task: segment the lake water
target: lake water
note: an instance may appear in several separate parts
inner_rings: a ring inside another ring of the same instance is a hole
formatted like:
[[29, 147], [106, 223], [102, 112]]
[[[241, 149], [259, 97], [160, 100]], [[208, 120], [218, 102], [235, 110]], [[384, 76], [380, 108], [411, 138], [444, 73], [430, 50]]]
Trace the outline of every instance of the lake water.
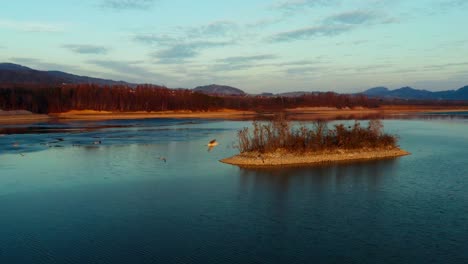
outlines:
[[[220, 163], [219, 159], [233, 155], [237, 152], [232, 146], [237, 130], [250, 124], [242, 121], [184, 120], [167, 119], [91, 122], [51, 123], [0, 127], [0, 138], [0, 263], [259, 263], [468, 263], [468, 120], [466, 114], [448, 114], [405, 120], [385, 120], [385, 131], [400, 134], [400, 146], [413, 154], [397, 159], [303, 168], [263, 169], [244, 169]], [[206, 143], [215, 137], [221, 144], [207, 152]]]

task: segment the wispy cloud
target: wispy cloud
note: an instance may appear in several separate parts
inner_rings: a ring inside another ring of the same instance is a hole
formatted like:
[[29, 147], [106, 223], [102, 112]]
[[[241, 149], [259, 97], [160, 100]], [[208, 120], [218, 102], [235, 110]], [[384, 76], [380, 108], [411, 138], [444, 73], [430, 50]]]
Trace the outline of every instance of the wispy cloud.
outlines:
[[305, 8], [309, 7], [326, 6], [335, 4], [341, 2], [337, 0], [286, 0], [284, 1], [278, 2], [274, 4], [273, 3], [273, 8], [278, 9], [284, 11], [291, 11]]
[[464, 0], [444, 0], [446, 1], [442, 1], [441, 4], [444, 7], [458, 7], [466, 5], [468, 5], [468, 1]]
[[240, 29], [239, 25], [230, 21], [216, 21], [203, 25], [197, 26], [177, 27], [170, 29], [170, 33], [157, 34], [151, 33], [138, 33], [133, 36], [133, 40], [144, 44], [173, 45], [177, 43], [212, 40], [225, 40], [231, 36]]
[[352, 40], [348, 41], [343, 41], [335, 43], [335, 45], [339, 46], [344, 45], [348, 46], [353, 45], [355, 46], [365, 44], [371, 42], [368, 40]]
[[282, 20], [283, 22], [283, 18], [279, 17], [269, 17], [271, 18], [267, 18], [259, 19], [255, 21], [248, 23], [245, 24], [245, 27], [250, 28], [256, 28], [254, 29], [262, 28], [276, 24], [281, 22]]
[[106, 69], [109, 69], [116, 72], [121, 73], [136, 75], [141, 75], [141, 74], [145, 75], [153, 74], [145, 69], [145, 68], [135, 65], [137, 62], [124, 61], [110, 60], [88, 60], [87, 63], [99, 66]]
[[353, 25], [369, 23], [370, 22], [375, 21], [379, 18], [374, 12], [359, 10], [354, 10], [356, 11], [351, 11], [340, 13], [329, 17], [323, 22], [327, 23], [344, 24]]
[[105, 0], [103, 1], [102, 2], [102, 7], [110, 9], [119, 10], [142, 10], [150, 8], [156, 1], [157, 0]]
[[275, 55], [271, 54], [260, 54], [262, 55], [244, 56], [237, 56], [229, 57], [217, 60], [217, 63], [216, 63], [210, 67], [211, 70], [219, 72], [232, 71], [242, 70], [255, 67], [267, 66], [272, 65], [265, 62], [279, 58]]
[[269, 41], [281, 42], [306, 39], [323, 36], [335, 36], [352, 30], [358, 27], [361, 27], [365, 25], [396, 23], [398, 21], [383, 15], [381, 16], [374, 12], [359, 10], [354, 10], [340, 13], [329, 16], [325, 18], [316, 26], [309, 27], [282, 32], [277, 33], [270, 37]]
[[39, 32], [54, 33], [63, 32], [64, 30], [64, 26], [62, 25], [43, 22], [27, 21], [4, 20], [0, 19], [0, 28], [10, 29], [13, 30], [27, 32]]
[[80, 69], [79, 68], [79, 67], [71, 65], [61, 64], [49, 62], [46, 62], [42, 60], [36, 58], [24, 57], [14, 57], [10, 58], [10, 60], [16, 63], [21, 64], [24, 66], [30, 67], [35, 69], [48, 71], [53, 70], [72, 72], [72, 73]]
[[152, 57], [158, 59], [158, 62], [161, 63], [167, 64], [184, 62], [187, 59], [195, 57], [199, 54], [202, 50], [215, 47], [220, 47], [232, 44], [231, 42], [225, 42], [203, 41], [193, 41], [195, 42], [176, 43], [161, 50], [152, 53]]
[[340, 34], [349, 31], [353, 29], [353, 27], [348, 25], [322, 25], [300, 29], [282, 32], [281, 32], [274, 35], [269, 39], [275, 42], [281, 42], [297, 40], [306, 39], [313, 37], [322, 36], [332, 36]]
[[115, 73], [119, 76], [119, 80], [125, 77], [125, 79], [137, 82], [142, 82], [142, 80], [151, 81], [155, 81], [160, 83], [164, 81], [168, 76], [162, 74], [151, 71], [146, 67], [140, 66], [141, 61], [132, 61], [110, 60], [87, 60], [86, 63], [98, 66], [108, 71]]
[[303, 59], [305, 60], [286, 61], [281, 62], [272, 64], [272, 66], [283, 67], [296, 66], [300, 66], [304, 67], [306, 66], [323, 64], [326, 62], [320, 57], [316, 57], [315, 59], [311, 60]]
[[152, 58], [157, 60], [158, 63], [166, 64], [170, 64], [186, 62], [186, 60], [197, 56], [203, 51], [208, 49], [221, 47], [235, 44], [236, 43], [230, 35], [237, 28], [237, 24], [227, 21], [217, 21], [208, 24], [194, 27], [177, 27], [169, 33], [157, 34], [149, 34], [141, 33], [133, 36], [134, 41], [158, 49], [150, 54]]
[[306, 66], [304, 67], [298, 67], [288, 68], [286, 71], [287, 74], [292, 75], [305, 75], [313, 73], [317, 73], [322, 69], [318, 67]]
[[158, 59], [160, 63], [165, 63], [167, 64], [181, 62], [189, 58], [192, 58], [198, 55], [198, 51], [193, 47], [189, 45], [179, 44], [153, 53], [152, 56]]
[[208, 24], [197, 27], [190, 27], [186, 29], [187, 35], [191, 36], [212, 37], [219, 37], [224, 36], [238, 29], [238, 25], [235, 23], [231, 21], [215, 21]]
[[452, 63], [438, 64], [425, 66], [424, 69], [433, 70], [445, 70], [451, 68], [463, 66], [462, 67], [468, 66], [468, 62], [458, 62], [456, 63]]
[[68, 45], [64, 45], [61, 47], [68, 49], [73, 52], [81, 54], [105, 54], [107, 53], [109, 49], [103, 46], [94, 45], [82, 44], [66, 44]]
[[171, 45], [177, 42], [182, 41], [179, 38], [167, 35], [153, 34], [138, 34], [133, 36], [134, 41], [149, 45], [157, 44], [160, 45]]
[[276, 59], [278, 57], [272, 54], [262, 54], [264, 55], [244, 56], [239, 56], [229, 57], [222, 59], [218, 60], [218, 61], [226, 63], [237, 64], [249, 63], [261, 61]]

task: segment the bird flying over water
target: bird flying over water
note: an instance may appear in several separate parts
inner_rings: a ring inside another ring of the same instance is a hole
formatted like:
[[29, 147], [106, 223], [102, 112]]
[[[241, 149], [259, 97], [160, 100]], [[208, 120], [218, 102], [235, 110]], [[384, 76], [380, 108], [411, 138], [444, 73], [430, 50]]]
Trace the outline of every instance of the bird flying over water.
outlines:
[[216, 139], [212, 139], [214, 140], [211, 140], [208, 144], [209, 147], [213, 147], [218, 145], [218, 141], [217, 143]]
[[216, 139], [211, 140], [207, 145], [208, 147], [208, 151], [211, 151], [214, 147], [218, 145], [218, 141], [217, 143]]

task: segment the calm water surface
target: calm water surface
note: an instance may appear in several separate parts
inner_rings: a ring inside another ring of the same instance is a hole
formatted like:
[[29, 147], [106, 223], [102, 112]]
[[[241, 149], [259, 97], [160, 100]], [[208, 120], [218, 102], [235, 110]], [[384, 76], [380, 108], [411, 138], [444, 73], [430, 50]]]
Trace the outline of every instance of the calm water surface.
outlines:
[[[386, 130], [400, 135], [401, 146], [414, 154], [398, 159], [303, 168], [263, 169], [242, 169], [217, 161], [237, 152], [232, 146], [237, 130], [250, 122], [165, 119], [95, 122], [54, 123], [0, 127], [0, 263], [468, 263], [468, 120], [464, 114], [448, 115], [431, 119], [385, 120]], [[221, 143], [209, 153], [205, 145], [214, 137]]]

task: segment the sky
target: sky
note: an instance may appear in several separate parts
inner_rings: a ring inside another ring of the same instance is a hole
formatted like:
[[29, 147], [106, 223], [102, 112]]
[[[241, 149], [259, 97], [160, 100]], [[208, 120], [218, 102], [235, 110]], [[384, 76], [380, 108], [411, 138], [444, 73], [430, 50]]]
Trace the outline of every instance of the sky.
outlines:
[[141, 83], [152, 83], [174, 88], [188, 88], [215, 83], [238, 87], [249, 93], [303, 91], [361, 92], [371, 87], [384, 86], [392, 89], [408, 86], [419, 89], [436, 90], [456, 89], [468, 84], [468, 34], [466, 16], [468, 9], [468, 0], [279, 0], [275, 1], [255, 0], [243, 0], [229, 1], [209, 0], [190, 1], [174, 0], [17, 0], [2, 2], [0, 10], [0, 62], [11, 62], [41, 70], [58, 70], [82, 75]]

